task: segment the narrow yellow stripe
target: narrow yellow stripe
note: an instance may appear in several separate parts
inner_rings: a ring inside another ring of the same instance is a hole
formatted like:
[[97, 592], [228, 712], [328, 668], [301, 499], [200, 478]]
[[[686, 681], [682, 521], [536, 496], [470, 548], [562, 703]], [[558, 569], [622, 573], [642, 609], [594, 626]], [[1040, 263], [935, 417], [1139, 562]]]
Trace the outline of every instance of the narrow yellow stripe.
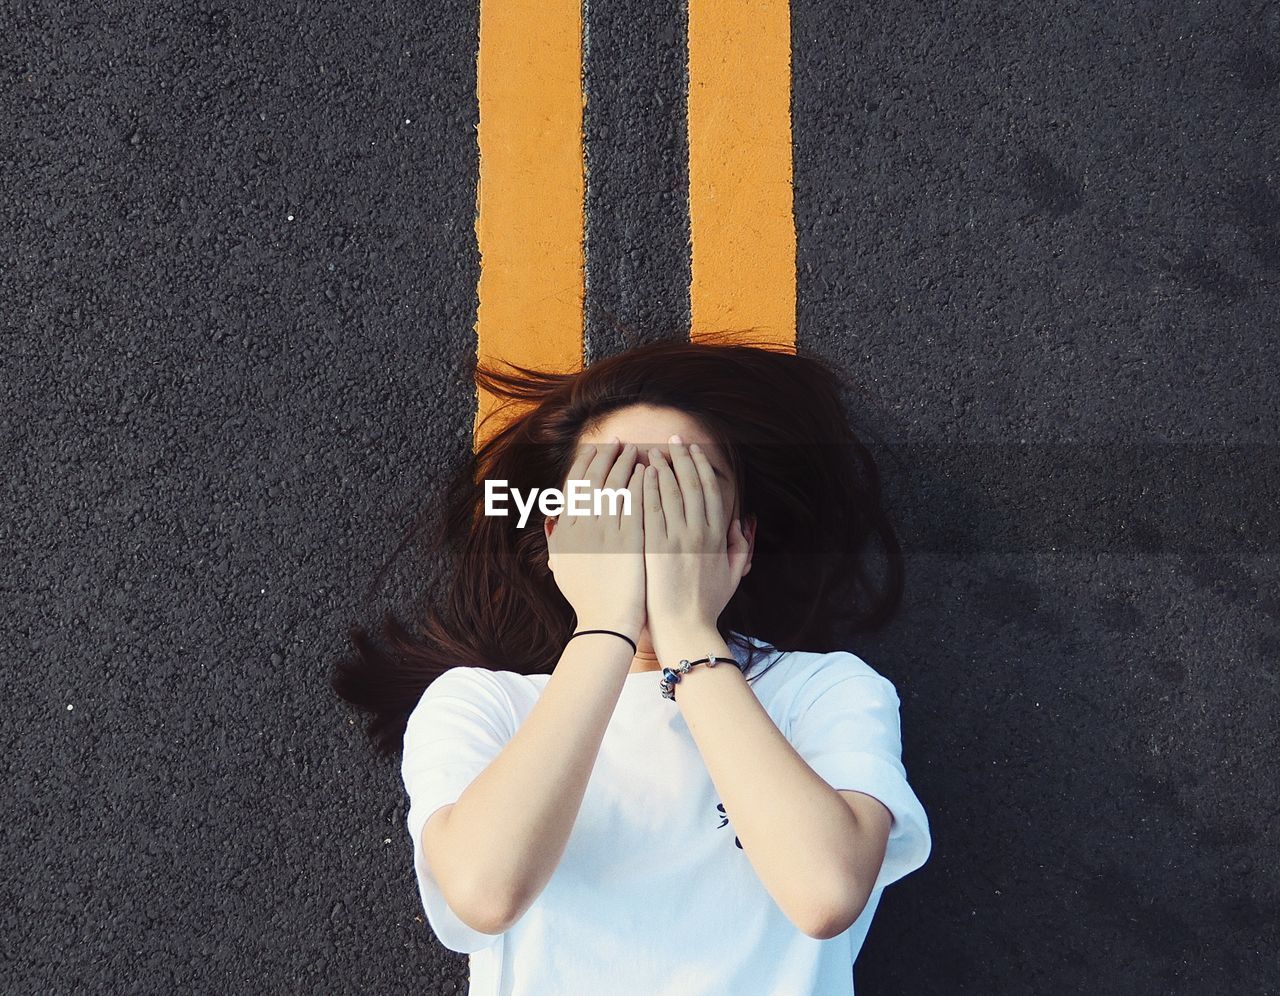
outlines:
[[688, 115], [691, 238], [691, 337], [695, 339], [726, 330], [794, 348], [796, 329], [796, 289], [791, 120], [790, 116], [791, 70], [790, 12], [788, 0], [698, 0], [688, 5], [689, 92]]
[[[480, 173], [475, 227], [481, 256], [476, 329], [478, 358], [564, 371], [581, 370], [583, 353], [584, 257], [584, 176], [581, 0], [481, 0], [477, 73]], [[495, 399], [483, 392], [479, 399], [474, 433], [477, 443], [494, 425], [482, 431], [482, 422], [495, 408]]]

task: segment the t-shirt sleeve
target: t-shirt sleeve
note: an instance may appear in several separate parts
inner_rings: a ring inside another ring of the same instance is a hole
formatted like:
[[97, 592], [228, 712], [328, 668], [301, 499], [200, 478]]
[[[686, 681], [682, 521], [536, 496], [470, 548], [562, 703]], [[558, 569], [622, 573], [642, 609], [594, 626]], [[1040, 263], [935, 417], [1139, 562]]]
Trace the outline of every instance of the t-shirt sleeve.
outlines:
[[454, 803], [477, 775], [484, 770], [514, 733], [514, 714], [496, 676], [484, 668], [456, 666], [432, 681], [411, 713], [405, 732], [401, 771], [409, 802], [407, 825], [413, 848], [413, 862], [420, 896], [429, 923], [444, 947], [467, 954], [493, 944], [502, 935], [481, 933], [464, 923], [448, 906], [422, 850], [422, 833], [428, 817], [442, 806]]
[[901, 758], [900, 702], [893, 684], [851, 653], [825, 654], [819, 666], [801, 684], [793, 708], [791, 743], [814, 771], [836, 790], [856, 790], [878, 799], [894, 816], [884, 860], [872, 892], [879, 890], [925, 864], [932, 846], [929, 825], [923, 807], [908, 782]]

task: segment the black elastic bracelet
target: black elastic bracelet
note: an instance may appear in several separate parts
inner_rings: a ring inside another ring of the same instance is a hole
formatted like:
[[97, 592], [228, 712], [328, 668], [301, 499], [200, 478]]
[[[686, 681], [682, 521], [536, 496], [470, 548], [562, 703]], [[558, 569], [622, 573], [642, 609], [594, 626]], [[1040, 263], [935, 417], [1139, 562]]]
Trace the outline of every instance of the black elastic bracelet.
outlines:
[[617, 636], [625, 641], [632, 647], [633, 653], [638, 653], [638, 648], [636, 643], [632, 639], [621, 633], [615, 631], [602, 629], [594, 629], [575, 632], [569, 639], [569, 641], [578, 636], [592, 634], [605, 634]]

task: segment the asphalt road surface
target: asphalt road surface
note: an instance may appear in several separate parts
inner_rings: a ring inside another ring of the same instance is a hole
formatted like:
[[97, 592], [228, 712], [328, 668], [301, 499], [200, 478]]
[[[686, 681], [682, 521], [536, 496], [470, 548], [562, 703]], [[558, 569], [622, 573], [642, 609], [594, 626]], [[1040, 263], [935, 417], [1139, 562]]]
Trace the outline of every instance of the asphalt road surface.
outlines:
[[[376, 759], [326, 684], [348, 625], [410, 600], [441, 568], [407, 556], [368, 602], [363, 593], [406, 527], [418, 496], [468, 448], [475, 400], [463, 374], [475, 342], [476, 3], [9, 2], [0, 9], [0, 406], [4, 819], [0, 880], [0, 989], [6, 993], [450, 993], [465, 989], [465, 959], [437, 946], [418, 907], [397, 766]], [[931, 862], [887, 892], [857, 969], [859, 994], [1259, 994], [1280, 991], [1278, 494], [1280, 257], [1280, 3], [1174, 1], [1145, 5], [795, 2], [792, 13], [799, 347], [836, 361], [864, 384], [860, 410], [899, 457], [884, 468], [910, 554], [907, 606], [896, 624], [854, 648], [901, 690], [907, 770], [934, 824]], [[626, 0], [590, 5], [587, 353], [595, 356], [689, 323], [681, 10]]]

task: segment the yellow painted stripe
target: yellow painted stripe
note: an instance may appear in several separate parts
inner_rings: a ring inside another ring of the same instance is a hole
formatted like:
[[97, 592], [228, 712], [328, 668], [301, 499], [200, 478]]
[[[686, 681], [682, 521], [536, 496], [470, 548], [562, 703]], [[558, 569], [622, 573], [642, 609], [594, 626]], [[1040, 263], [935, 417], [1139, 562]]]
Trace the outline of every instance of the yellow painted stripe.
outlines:
[[[498, 360], [547, 369], [574, 371], [582, 368], [584, 285], [584, 176], [581, 0], [481, 0], [477, 73], [480, 173], [475, 226], [481, 257], [476, 328], [478, 357], [482, 362]], [[478, 442], [483, 437], [482, 422], [494, 410], [495, 398], [480, 394], [474, 434]]]
[[695, 339], [726, 330], [795, 348], [796, 286], [790, 98], [791, 90], [790, 10], [788, 0], [699, 0], [688, 5], [689, 92], [688, 119], [691, 236], [691, 337]]

